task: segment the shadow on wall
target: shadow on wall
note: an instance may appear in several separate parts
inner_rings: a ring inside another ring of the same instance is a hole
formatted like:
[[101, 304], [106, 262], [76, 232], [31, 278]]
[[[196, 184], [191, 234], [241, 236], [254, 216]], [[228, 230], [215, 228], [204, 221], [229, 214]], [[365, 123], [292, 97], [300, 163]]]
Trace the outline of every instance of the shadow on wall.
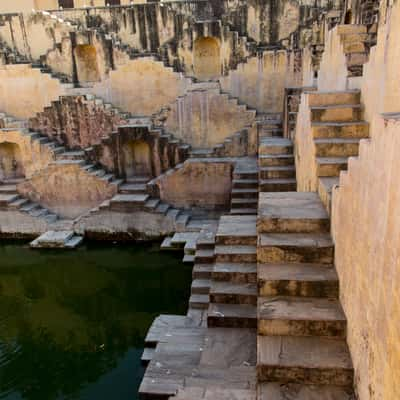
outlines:
[[76, 46], [75, 51], [74, 49], [77, 69], [77, 73], [79, 82], [97, 82], [101, 80], [98, 63], [97, 56], [97, 52], [95, 46], [87, 44], [81, 44]]
[[201, 37], [196, 39], [194, 43], [194, 69], [195, 77], [201, 80], [208, 80], [218, 78], [221, 74], [220, 51], [220, 45], [219, 40], [213, 37]]
[[124, 167], [124, 172], [126, 179], [134, 176], [146, 176], [151, 177], [152, 175], [151, 152], [149, 144], [144, 141], [140, 140], [128, 141], [123, 147]]
[[11, 179], [15, 179], [24, 178], [25, 174], [22, 159], [22, 155], [20, 147], [16, 143], [5, 142], [0, 144], [0, 181]]

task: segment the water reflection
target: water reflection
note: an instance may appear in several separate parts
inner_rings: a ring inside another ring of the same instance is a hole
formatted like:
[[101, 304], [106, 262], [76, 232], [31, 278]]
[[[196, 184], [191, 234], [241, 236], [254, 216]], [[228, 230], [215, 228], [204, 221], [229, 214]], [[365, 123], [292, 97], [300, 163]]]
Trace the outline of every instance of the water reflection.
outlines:
[[14, 400], [21, 399], [39, 400], [56, 399], [135, 399], [137, 391], [143, 372], [140, 362], [144, 336], [154, 317], [160, 313], [184, 313], [189, 294], [191, 270], [180, 263], [179, 255], [159, 254], [156, 247], [146, 246], [102, 247], [98, 245], [92, 245], [73, 252], [39, 252], [17, 245], [1, 245], [0, 250], [0, 399]]

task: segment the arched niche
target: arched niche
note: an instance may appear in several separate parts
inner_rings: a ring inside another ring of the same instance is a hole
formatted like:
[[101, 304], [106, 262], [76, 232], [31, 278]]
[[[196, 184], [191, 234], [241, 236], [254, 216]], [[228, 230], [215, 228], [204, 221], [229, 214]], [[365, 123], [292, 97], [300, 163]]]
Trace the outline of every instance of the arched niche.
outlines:
[[194, 43], [194, 59], [193, 63], [194, 71], [196, 78], [203, 80], [208, 80], [220, 77], [221, 72], [220, 47], [219, 40], [213, 37], [201, 37], [196, 39]]
[[145, 176], [152, 177], [151, 150], [149, 144], [144, 141], [140, 140], [131, 140], [123, 145], [123, 154], [124, 164], [123, 166], [125, 177], [128, 178], [136, 176]]
[[0, 181], [6, 181], [12, 179], [20, 179], [25, 177], [25, 173], [22, 158], [22, 153], [20, 148], [18, 144], [8, 142], [0, 143]]
[[74, 49], [78, 80], [83, 83], [84, 82], [95, 82], [100, 81], [100, 75], [97, 56], [97, 51], [94, 45], [86, 44], [80, 44]]
[[348, 10], [345, 15], [344, 22], [344, 24], [352, 24], [352, 11], [350, 10]]

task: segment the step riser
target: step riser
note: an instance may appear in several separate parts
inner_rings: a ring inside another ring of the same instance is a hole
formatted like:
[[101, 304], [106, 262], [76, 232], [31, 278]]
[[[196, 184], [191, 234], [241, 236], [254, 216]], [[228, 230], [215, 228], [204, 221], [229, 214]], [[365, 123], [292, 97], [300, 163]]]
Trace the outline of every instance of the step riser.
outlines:
[[267, 183], [263, 182], [262, 184], [261, 182], [259, 187], [261, 192], [287, 192], [296, 191], [297, 187], [296, 183]]
[[352, 125], [348, 126], [342, 126], [344, 127], [336, 126], [312, 126], [312, 133], [314, 138], [368, 138], [369, 134], [368, 129], [368, 125]]
[[346, 321], [314, 321], [308, 320], [304, 321], [284, 320], [273, 320], [259, 319], [258, 324], [258, 334], [261, 335], [271, 336], [275, 335], [284, 336], [320, 336], [327, 337], [346, 338]]
[[235, 273], [229, 272], [216, 272], [214, 271], [211, 275], [213, 280], [218, 281], [230, 282], [235, 283], [252, 284], [256, 284], [257, 282], [257, 275], [256, 273], [234, 272]]
[[260, 179], [278, 179], [295, 178], [296, 175], [294, 170], [272, 170], [268, 171], [264, 170], [260, 170]]
[[316, 157], [346, 157], [357, 156], [359, 152], [359, 143], [315, 143], [316, 151]]
[[257, 329], [257, 318], [238, 318], [232, 317], [212, 316], [208, 315], [207, 321], [208, 327], [236, 328], [242, 328]]
[[216, 262], [221, 263], [253, 263], [257, 262], [257, 258], [256, 254], [218, 254], [216, 257]]
[[295, 263], [310, 263], [333, 264], [334, 252], [333, 246], [329, 247], [303, 247], [285, 246], [259, 246], [257, 251], [258, 255], [258, 262], [263, 263], [286, 263], [290, 262]]
[[259, 217], [257, 224], [257, 229], [259, 233], [307, 233], [330, 232], [330, 220], [322, 218], [320, 219], [296, 219], [298, 220], [290, 219], [276, 218], [276, 219], [269, 217], [267, 218]]
[[231, 204], [231, 208], [235, 209], [248, 208], [256, 208], [257, 206], [257, 199], [251, 200], [253, 199], [243, 199], [247, 201], [242, 201], [239, 203], [233, 202], [232, 200]]
[[361, 108], [346, 107], [341, 108], [327, 109], [311, 109], [311, 120], [314, 122], [328, 122], [333, 121], [338, 122], [342, 122], [359, 121], [361, 118]]
[[235, 237], [229, 236], [217, 236], [216, 239], [216, 243], [220, 245], [257, 245], [257, 236], [239, 236]]
[[260, 167], [264, 167], [281, 166], [290, 166], [294, 165], [294, 159], [293, 157], [283, 158], [264, 158], [260, 157], [259, 159], [259, 163]]
[[254, 182], [248, 181], [250, 182], [243, 181], [245, 182], [233, 182], [233, 189], [258, 189], [258, 182]]
[[293, 153], [293, 146], [270, 146], [261, 144], [259, 147], [259, 154], [262, 155], [282, 155], [289, 154], [289, 155]]
[[308, 96], [309, 107], [318, 106], [328, 106], [335, 105], [348, 104], [355, 105], [360, 104], [360, 92], [356, 92], [340, 93], [336, 92], [328, 93], [320, 93], [317, 92], [313, 93], [309, 93]]
[[193, 309], [207, 309], [209, 305], [208, 303], [189, 302], [189, 307]]
[[348, 387], [352, 387], [353, 383], [353, 370], [349, 369], [334, 368], [326, 369], [294, 367], [269, 366], [263, 365], [257, 365], [257, 377], [260, 382], [265, 382], [270, 381], [275, 382], [308, 384], [323, 385], [334, 385]]
[[194, 263], [199, 264], [209, 264], [214, 262], [214, 257], [202, 256], [195, 256], [194, 261]]
[[191, 289], [191, 293], [194, 294], [209, 294], [210, 288], [211, 287], [192, 287]]
[[317, 176], [320, 177], [337, 177], [339, 176], [341, 171], [347, 170], [347, 163], [339, 164], [318, 164], [317, 162]]
[[232, 199], [257, 199], [258, 197], [258, 192], [233, 192], [232, 195]]
[[219, 294], [215, 293], [210, 293], [210, 302], [220, 304], [238, 304], [257, 305], [257, 295], [237, 294], [231, 294], [223, 293]]
[[236, 173], [236, 171], [233, 175], [233, 179], [248, 179], [253, 180], [251, 179], [256, 179], [258, 178], [258, 174], [257, 172], [251, 173]]
[[196, 279], [211, 279], [212, 275], [213, 274], [209, 271], [204, 271], [196, 269], [196, 271], [194, 268], [192, 275], [193, 280]]
[[289, 280], [285, 281], [279, 280], [269, 280], [271, 281], [258, 280], [258, 288], [260, 296], [292, 296], [305, 297], [328, 298], [337, 299], [339, 294], [339, 286], [338, 281], [299, 281]]

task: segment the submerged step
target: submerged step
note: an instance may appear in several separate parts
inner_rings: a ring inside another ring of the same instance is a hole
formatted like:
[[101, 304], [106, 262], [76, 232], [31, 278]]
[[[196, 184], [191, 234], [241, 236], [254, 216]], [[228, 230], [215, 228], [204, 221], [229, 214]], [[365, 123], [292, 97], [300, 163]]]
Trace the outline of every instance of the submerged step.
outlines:
[[64, 231], [50, 231], [46, 232], [30, 243], [31, 248], [67, 248], [71, 249], [75, 248], [82, 242], [83, 238], [74, 234], [74, 231], [70, 230]]

